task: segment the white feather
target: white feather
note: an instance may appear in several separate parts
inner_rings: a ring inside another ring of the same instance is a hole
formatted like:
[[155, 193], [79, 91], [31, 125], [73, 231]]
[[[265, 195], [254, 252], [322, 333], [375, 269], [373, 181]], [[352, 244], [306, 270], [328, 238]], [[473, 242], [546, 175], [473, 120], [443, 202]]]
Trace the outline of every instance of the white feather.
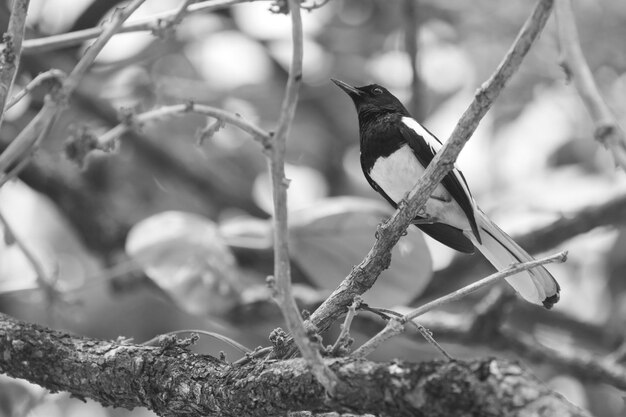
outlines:
[[[514, 263], [531, 261], [535, 258], [530, 255], [485, 215], [479, 208], [475, 213], [476, 220], [481, 234], [482, 244], [478, 242], [471, 231], [464, 231], [464, 233], [473, 243], [480, 252], [499, 270], [505, 269]], [[535, 304], [542, 305], [543, 301], [558, 294], [559, 290], [558, 283], [545, 267], [541, 266], [530, 270], [521, 272], [505, 279], [525, 300]]]
[[[403, 117], [402, 122], [424, 139], [435, 155], [443, 146], [441, 142], [433, 135], [426, 130], [421, 124], [411, 117]], [[457, 179], [474, 206], [475, 204], [468, 186], [465, 180], [458, 169], [455, 164], [455, 166], [451, 172]]]
[[[408, 144], [403, 146], [386, 158], [379, 158], [368, 173], [383, 191], [396, 203], [402, 200], [413, 187], [424, 171], [423, 167], [415, 156]], [[440, 183], [432, 194], [438, 198], [430, 198], [427, 202], [424, 209], [427, 216], [440, 222], [449, 224], [462, 230], [471, 229], [465, 214], [457, 202], [453, 199], [445, 188]]]

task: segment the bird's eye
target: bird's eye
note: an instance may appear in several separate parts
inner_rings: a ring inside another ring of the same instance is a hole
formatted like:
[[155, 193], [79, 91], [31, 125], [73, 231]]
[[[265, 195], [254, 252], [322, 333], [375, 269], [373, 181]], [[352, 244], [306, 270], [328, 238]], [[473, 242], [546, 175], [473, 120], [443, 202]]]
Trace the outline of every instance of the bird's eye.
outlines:
[[383, 90], [379, 87], [377, 87], [372, 90], [372, 92], [373, 94], [378, 95], [383, 93]]

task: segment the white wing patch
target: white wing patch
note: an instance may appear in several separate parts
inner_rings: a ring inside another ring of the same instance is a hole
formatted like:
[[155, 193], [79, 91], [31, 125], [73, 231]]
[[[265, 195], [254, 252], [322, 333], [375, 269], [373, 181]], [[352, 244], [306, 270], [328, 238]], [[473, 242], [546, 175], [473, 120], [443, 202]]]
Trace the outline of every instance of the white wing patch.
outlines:
[[402, 200], [409, 191], [413, 188], [425, 169], [416, 158], [408, 145], [405, 145], [387, 157], [378, 159], [370, 170], [369, 175], [390, 198], [397, 203]]
[[[418, 160], [409, 145], [405, 144], [386, 158], [379, 158], [368, 173], [374, 182], [396, 203], [402, 200], [413, 187], [423, 173], [425, 169]], [[430, 198], [424, 208], [427, 216], [463, 230], [471, 230], [466, 216], [459, 205], [449, 194], [442, 184], [439, 184], [433, 193], [444, 200]]]
[[401, 120], [405, 125], [411, 129], [417, 134], [423, 138], [431, 149], [432, 149], [434, 154], [438, 152], [442, 148], [442, 144], [436, 137], [431, 134], [419, 123], [414, 119], [410, 117], [403, 117]]
[[[443, 147], [442, 143], [433, 135], [426, 130], [423, 126], [414, 119], [410, 117], [403, 117], [401, 120], [407, 127], [411, 129], [417, 134], [422, 137], [435, 155]], [[451, 171], [461, 185], [475, 209], [475, 204], [468, 186], [464, 178], [456, 167]]]

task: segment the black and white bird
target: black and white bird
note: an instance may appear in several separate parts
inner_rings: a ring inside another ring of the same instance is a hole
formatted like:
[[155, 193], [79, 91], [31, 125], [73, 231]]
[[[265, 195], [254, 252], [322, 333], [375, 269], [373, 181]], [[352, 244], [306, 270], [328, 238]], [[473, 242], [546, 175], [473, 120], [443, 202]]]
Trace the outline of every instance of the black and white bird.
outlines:
[[[399, 100], [382, 86], [374, 84], [356, 88], [344, 82], [331, 80], [350, 96], [357, 110], [360, 134], [360, 157], [362, 169], [369, 184], [395, 208], [398, 204], [413, 187], [442, 145], [437, 138], [413, 118]], [[475, 203], [462, 172], [454, 167], [437, 187], [413, 223], [426, 234], [455, 250], [466, 253], [473, 253], [476, 247], [499, 271], [514, 263], [532, 261], [532, 257], [484, 214]], [[560, 287], [555, 279], [544, 267], [540, 266], [505, 279], [527, 301], [550, 308], [559, 300]]]

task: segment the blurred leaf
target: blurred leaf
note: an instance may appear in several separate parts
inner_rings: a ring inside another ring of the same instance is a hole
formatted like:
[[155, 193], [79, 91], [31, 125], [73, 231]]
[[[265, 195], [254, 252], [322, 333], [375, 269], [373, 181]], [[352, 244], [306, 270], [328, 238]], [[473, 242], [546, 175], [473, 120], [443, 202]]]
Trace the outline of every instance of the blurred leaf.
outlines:
[[[359, 263], [366, 256], [374, 241], [374, 235], [377, 225], [393, 211], [386, 204], [367, 199], [348, 197], [341, 197], [323, 200], [313, 207], [296, 211], [291, 214], [290, 227], [290, 241], [292, 257], [318, 286], [333, 291], [343, 278], [348, 275], [353, 266]], [[420, 232], [411, 227], [392, 252], [392, 263], [390, 268], [382, 274], [377, 283], [365, 296], [365, 300], [375, 306], [390, 306], [407, 303], [420, 293], [432, 278], [432, 260], [428, 249]]]
[[15, 417], [27, 415], [38, 403], [42, 401], [45, 391], [44, 389], [36, 385], [21, 379], [13, 379], [0, 374], [0, 416]]
[[[289, 181], [289, 187], [287, 191], [288, 207], [291, 211], [311, 206], [316, 201], [325, 197], [328, 193], [328, 185], [323, 175], [317, 170], [311, 167], [286, 164], [285, 169], [286, 176]], [[273, 202], [271, 180], [267, 172], [262, 172], [255, 180], [253, 187], [253, 198], [255, 203], [261, 208], [268, 213], [273, 213]]]
[[273, 243], [272, 226], [270, 221], [265, 220], [252, 217], [242, 217], [244, 216], [226, 220], [220, 224], [220, 233], [230, 247], [237, 247], [249, 249], [267, 250], [272, 248]]
[[238, 299], [236, 266], [234, 258], [213, 222], [199, 215], [183, 212], [169, 211], [154, 215], [134, 225], [128, 235], [126, 243], [126, 253], [140, 265], [148, 276], [169, 295], [180, 308], [192, 314], [202, 315], [223, 312], [232, 306]]

